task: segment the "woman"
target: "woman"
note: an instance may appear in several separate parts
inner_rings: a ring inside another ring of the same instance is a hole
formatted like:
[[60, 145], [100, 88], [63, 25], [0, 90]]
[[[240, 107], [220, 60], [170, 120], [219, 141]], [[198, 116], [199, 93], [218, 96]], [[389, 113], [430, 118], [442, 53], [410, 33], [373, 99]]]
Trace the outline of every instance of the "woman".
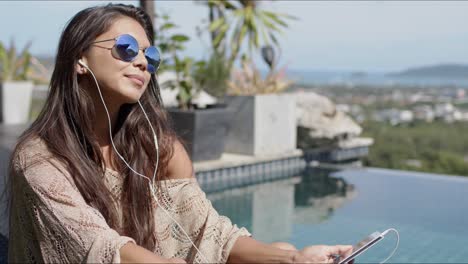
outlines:
[[[140, 9], [131, 5], [111, 5], [88, 8], [75, 15], [62, 33], [57, 54], [48, 97], [42, 112], [28, 130], [23, 133], [14, 151], [10, 165], [11, 179], [11, 195], [9, 262], [136, 262], [142, 263], [229, 262], [241, 263], [264, 262], [333, 262], [331, 255], [348, 255], [352, 249], [348, 246], [311, 246], [299, 251], [287, 243], [264, 244], [253, 239], [245, 228], [238, 228], [225, 217], [218, 215], [197, 184], [190, 159], [172, 130], [166, 113], [162, 105], [155, 76], [159, 61], [157, 50], [153, 46], [153, 28], [147, 15]], [[150, 177], [156, 175], [155, 183]]]

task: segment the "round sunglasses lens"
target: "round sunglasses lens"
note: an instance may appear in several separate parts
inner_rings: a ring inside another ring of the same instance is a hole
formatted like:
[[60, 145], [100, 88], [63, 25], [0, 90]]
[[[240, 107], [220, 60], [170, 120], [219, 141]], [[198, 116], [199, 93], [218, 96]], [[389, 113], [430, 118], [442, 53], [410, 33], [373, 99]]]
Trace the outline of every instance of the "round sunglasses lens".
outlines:
[[125, 34], [118, 37], [115, 44], [115, 50], [120, 59], [127, 62], [131, 61], [138, 55], [139, 49], [138, 43], [135, 38], [128, 34]]
[[149, 46], [145, 51], [145, 56], [148, 62], [148, 66], [147, 68], [149, 73], [155, 73], [159, 66], [160, 62], [160, 54], [157, 48], [153, 46]]

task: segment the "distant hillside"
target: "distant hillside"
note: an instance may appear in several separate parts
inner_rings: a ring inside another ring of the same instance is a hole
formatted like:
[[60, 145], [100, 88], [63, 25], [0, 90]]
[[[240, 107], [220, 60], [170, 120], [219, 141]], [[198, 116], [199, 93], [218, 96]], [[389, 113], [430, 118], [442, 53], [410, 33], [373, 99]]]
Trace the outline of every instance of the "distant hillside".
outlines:
[[401, 72], [394, 73], [388, 74], [388, 76], [395, 77], [423, 77], [446, 78], [468, 78], [468, 65], [456, 64], [440, 64], [438, 65], [428, 66], [424, 66], [420, 67], [410, 68]]
[[45, 67], [49, 69], [53, 69], [55, 61], [55, 57], [46, 55], [35, 55], [35, 56]]

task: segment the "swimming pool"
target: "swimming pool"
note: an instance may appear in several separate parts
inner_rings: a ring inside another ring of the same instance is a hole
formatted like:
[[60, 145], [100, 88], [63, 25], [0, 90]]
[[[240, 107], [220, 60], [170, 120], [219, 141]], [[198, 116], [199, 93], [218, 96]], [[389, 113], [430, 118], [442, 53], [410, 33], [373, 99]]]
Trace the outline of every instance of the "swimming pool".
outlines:
[[[299, 248], [313, 244], [353, 244], [375, 231], [382, 231], [391, 227], [398, 229], [400, 236], [400, 246], [389, 262], [396, 263], [464, 263], [468, 261], [468, 177], [449, 176], [371, 168], [336, 171], [308, 168], [300, 175], [286, 179], [207, 195], [220, 213], [228, 216], [236, 224], [247, 227], [257, 239], [266, 242], [287, 241]], [[357, 262], [377, 263], [385, 259], [395, 247], [396, 236], [390, 232], [383, 241], [357, 259]]]

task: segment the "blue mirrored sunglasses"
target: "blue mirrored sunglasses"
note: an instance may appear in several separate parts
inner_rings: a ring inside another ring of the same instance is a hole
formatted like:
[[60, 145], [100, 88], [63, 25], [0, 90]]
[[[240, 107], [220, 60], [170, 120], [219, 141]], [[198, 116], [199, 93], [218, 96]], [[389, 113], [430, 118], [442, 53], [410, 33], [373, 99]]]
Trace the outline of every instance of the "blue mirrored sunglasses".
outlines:
[[[109, 48], [98, 46], [110, 50], [112, 54], [115, 58], [128, 62], [133, 61], [138, 55], [140, 49], [137, 40], [132, 36], [128, 34], [124, 34], [115, 38], [98, 41], [91, 43], [94, 44], [110, 41], [115, 41], [113, 48]], [[143, 50], [148, 63], [147, 67], [147, 71], [152, 74], [156, 72], [160, 65], [160, 53], [158, 49], [154, 46], [150, 46]]]

